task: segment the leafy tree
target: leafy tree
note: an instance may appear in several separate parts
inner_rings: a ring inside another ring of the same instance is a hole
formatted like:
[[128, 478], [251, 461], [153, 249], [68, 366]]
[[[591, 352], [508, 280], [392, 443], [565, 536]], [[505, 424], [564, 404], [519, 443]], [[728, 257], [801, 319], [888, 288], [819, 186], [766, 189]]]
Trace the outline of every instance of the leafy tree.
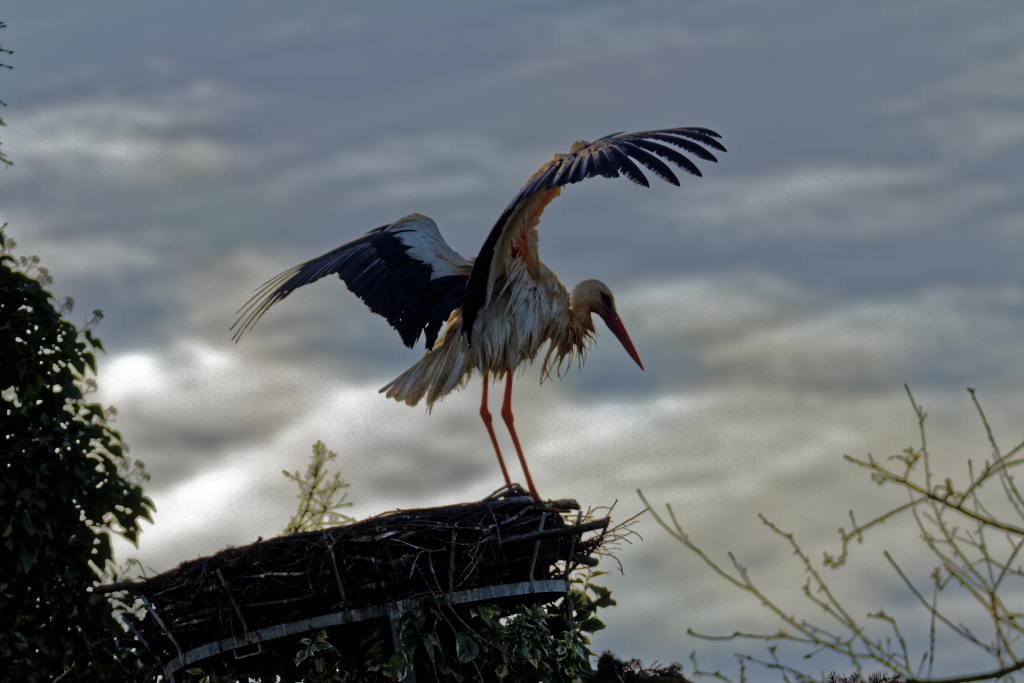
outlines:
[[36, 257], [16, 259], [10, 253], [15, 243], [0, 230], [0, 450], [3, 473], [0, 486], [0, 680], [25, 682], [129, 680], [141, 666], [131, 650], [119, 648], [116, 641], [125, 634], [106, 600], [91, 592], [100, 575], [112, 567], [111, 531], [135, 543], [140, 519], [149, 519], [153, 504], [143, 494], [140, 482], [147, 478], [140, 462], [130, 460], [120, 434], [107, 423], [111, 412], [84, 397], [96, 384], [87, 373], [95, 373], [94, 351], [104, 349], [90, 329], [102, 316], [98, 310], [81, 330], [65, 318], [74, 305], [69, 296], [59, 307], [45, 287], [51, 280]]

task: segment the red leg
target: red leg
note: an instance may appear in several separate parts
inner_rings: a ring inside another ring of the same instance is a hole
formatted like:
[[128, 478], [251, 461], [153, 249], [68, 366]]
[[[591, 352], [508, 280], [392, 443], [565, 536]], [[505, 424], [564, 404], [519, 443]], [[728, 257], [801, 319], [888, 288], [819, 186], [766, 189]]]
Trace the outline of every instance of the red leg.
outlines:
[[534, 498], [539, 501], [540, 498], [533, 483], [514, 427], [511, 405], [512, 377], [512, 368], [506, 368], [506, 385], [504, 399], [501, 414], [508, 428], [520, 462], [530, 491]]
[[489, 377], [486, 371], [483, 374], [483, 382], [482, 399], [480, 413], [485, 425], [496, 453], [506, 484], [510, 486], [511, 482], [504, 463], [492, 425], [492, 417], [487, 407], [488, 399], [488, 383]]

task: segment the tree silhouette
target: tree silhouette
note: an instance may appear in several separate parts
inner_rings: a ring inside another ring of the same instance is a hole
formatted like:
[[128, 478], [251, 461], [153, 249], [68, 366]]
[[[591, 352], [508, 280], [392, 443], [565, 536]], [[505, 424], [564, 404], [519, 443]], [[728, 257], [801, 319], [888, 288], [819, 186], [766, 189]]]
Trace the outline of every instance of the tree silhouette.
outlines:
[[107, 423], [110, 412], [84, 398], [96, 385], [88, 373], [95, 373], [94, 352], [103, 348], [90, 329], [102, 316], [97, 310], [81, 330], [65, 318], [74, 305], [69, 296], [59, 307], [45, 288], [50, 279], [35, 257], [16, 259], [9, 252], [15, 245], [0, 228], [0, 442], [3, 470], [0, 488], [0, 655], [4, 670], [0, 678], [24, 682], [130, 680], [141, 666], [132, 651], [116, 646], [125, 629], [114, 618], [110, 604], [91, 590], [112, 560], [110, 532], [136, 542], [139, 519], [150, 519], [151, 501], [144, 496], [140, 483], [147, 478], [140, 462], [130, 460], [120, 434]]

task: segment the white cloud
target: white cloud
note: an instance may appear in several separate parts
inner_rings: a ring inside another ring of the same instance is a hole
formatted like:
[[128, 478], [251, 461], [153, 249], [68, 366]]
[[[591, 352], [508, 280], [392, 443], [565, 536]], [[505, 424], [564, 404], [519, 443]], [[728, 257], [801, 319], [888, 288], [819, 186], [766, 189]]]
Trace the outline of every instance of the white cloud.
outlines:
[[1016, 361], [1024, 351], [1024, 289], [1013, 286], [972, 287], [934, 286], [907, 293], [843, 299], [816, 294], [771, 276], [739, 273], [711, 277], [654, 282], [620, 294], [620, 310], [628, 310], [635, 338], [658, 339], [662, 354], [675, 347], [676, 354], [698, 358], [710, 381], [765, 382], [778, 385], [863, 388], [922, 381], [929, 382], [966, 381], [981, 368], [1003, 367], [1002, 378], [1008, 385], [1019, 380]]
[[104, 396], [108, 400], [116, 403], [135, 396], [155, 396], [164, 389], [166, 382], [164, 375], [159, 366], [154, 354], [136, 353], [118, 357], [107, 365], [103, 370]]
[[808, 239], [833, 242], [888, 241], [917, 235], [927, 243], [958, 233], [967, 225], [975, 226], [986, 216], [999, 213], [1016, 195], [1011, 185], [1001, 181], [951, 181], [951, 167], [924, 168], [897, 165], [872, 167], [824, 166], [772, 170], [762, 175], [747, 178], [705, 179], [682, 197], [676, 192], [640, 206], [638, 210], [674, 226], [684, 217], [687, 235], [700, 231], [701, 240], [716, 249], [741, 247], [756, 242]]
[[19, 112], [10, 118], [10, 131], [5, 138], [9, 151], [17, 149], [18, 180], [51, 175], [93, 184], [122, 183], [128, 186], [143, 184], [166, 184], [173, 180], [221, 175], [239, 153], [228, 146], [212, 129], [229, 97], [213, 83], [201, 83], [192, 88], [157, 101], [109, 97], [44, 105], [26, 114]]
[[663, 342], [677, 340], [682, 336], [716, 340], [734, 335], [756, 326], [770, 323], [815, 303], [818, 298], [793, 283], [761, 273], [737, 272], [703, 277], [639, 281], [617, 295], [617, 305], [621, 312], [628, 310], [630, 319]]
[[70, 235], [63, 238], [48, 235], [44, 228], [30, 220], [21, 220], [16, 213], [11, 220], [17, 231], [28, 235], [32, 251], [44, 254], [44, 263], [57, 276], [59, 285], [66, 289], [68, 281], [95, 283], [103, 282], [108, 285], [116, 285], [128, 276], [151, 281], [159, 276], [170, 267], [166, 256], [170, 248], [174, 248], [174, 241], [170, 235], [154, 230], [140, 230], [129, 238], [113, 235]]
[[457, 134], [439, 131], [410, 135], [388, 135], [362, 147], [350, 148], [290, 169], [275, 177], [267, 195], [278, 201], [290, 199], [296, 195], [325, 188], [346, 188], [350, 206], [358, 206], [419, 200], [443, 200], [484, 193], [492, 177], [498, 182], [509, 182], [509, 198], [514, 193], [515, 181], [511, 179], [518, 166], [538, 165], [546, 158], [533, 156], [521, 149], [512, 148], [478, 134]]

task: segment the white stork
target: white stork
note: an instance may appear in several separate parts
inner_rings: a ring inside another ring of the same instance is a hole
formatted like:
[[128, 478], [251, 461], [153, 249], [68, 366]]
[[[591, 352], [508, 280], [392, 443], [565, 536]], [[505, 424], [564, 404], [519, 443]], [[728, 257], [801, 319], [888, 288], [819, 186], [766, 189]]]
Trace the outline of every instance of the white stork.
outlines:
[[[370, 231], [362, 237], [285, 272], [265, 283], [242, 309], [233, 329], [235, 342], [273, 305], [297, 288], [336, 273], [372, 311], [385, 317], [411, 349], [423, 332], [428, 352], [418, 362], [379, 391], [413, 406], [425, 397], [428, 408], [452, 391], [465, 385], [475, 369], [484, 377], [480, 411], [508, 486], [511, 482], [498, 445], [487, 404], [489, 377], [506, 378], [502, 413], [532, 495], [539, 500], [514, 427], [511, 400], [513, 372], [526, 361], [533, 362], [545, 343], [549, 344], [541, 374], [541, 381], [575, 356], [582, 362], [595, 329], [591, 314], [599, 314], [642, 370], [642, 363], [616, 311], [612, 291], [597, 279], [580, 282], [571, 293], [539, 259], [537, 226], [544, 208], [565, 186], [593, 176], [618, 177], [620, 173], [641, 186], [650, 185], [634, 160], [674, 186], [680, 183], [665, 160], [696, 176], [702, 175], [693, 162], [665, 142], [706, 161], [718, 161], [706, 147], [724, 152], [717, 133], [706, 128], [686, 127], [607, 136], [592, 142], [576, 142], [568, 154], [559, 154], [539, 168], [501, 214], [475, 259], [466, 259], [449, 247], [432, 219], [416, 213]], [[448, 322], [439, 340], [441, 325]]]

